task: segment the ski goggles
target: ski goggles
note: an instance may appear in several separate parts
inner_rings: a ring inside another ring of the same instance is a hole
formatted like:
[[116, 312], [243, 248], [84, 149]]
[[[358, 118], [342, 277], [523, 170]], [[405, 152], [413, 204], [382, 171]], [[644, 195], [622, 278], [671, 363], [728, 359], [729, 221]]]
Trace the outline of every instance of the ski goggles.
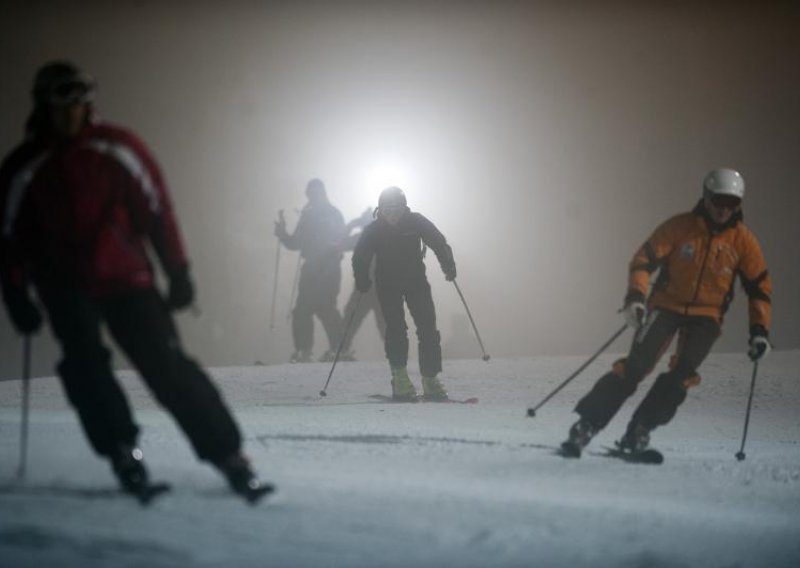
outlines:
[[53, 106], [60, 107], [69, 106], [73, 104], [82, 104], [90, 102], [93, 98], [94, 94], [94, 88], [93, 84], [82, 81], [69, 81], [55, 86], [51, 90], [47, 98], [48, 103]]
[[719, 194], [715, 194], [710, 196], [710, 200], [714, 207], [722, 209], [735, 209], [740, 206], [742, 200], [738, 197], [733, 195]]

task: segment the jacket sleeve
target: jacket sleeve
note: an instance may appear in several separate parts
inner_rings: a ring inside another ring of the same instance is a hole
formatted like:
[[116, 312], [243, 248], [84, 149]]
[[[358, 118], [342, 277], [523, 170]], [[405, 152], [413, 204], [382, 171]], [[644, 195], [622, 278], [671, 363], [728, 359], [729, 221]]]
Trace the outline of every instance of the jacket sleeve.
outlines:
[[744, 289], [748, 297], [748, 310], [750, 329], [751, 334], [768, 335], [771, 324], [771, 305], [772, 283], [760, 245], [755, 236], [748, 230], [743, 241], [738, 273]]
[[299, 250], [301, 247], [306, 237], [305, 236], [308, 231], [308, 217], [305, 211], [300, 216], [295, 230], [292, 234], [286, 233], [277, 235], [280, 241], [288, 250]]
[[352, 256], [352, 262], [353, 274], [356, 282], [364, 282], [370, 279], [370, 267], [376, 252], [375, 237], [374, 231], [367, 227], [361, 234], [355, 246]]
[[131, 161], [127, 164], [129, 172], [133, 178], [132, 190], [127, 194], [127, 203], [132, 215], [148, 237], [161, 264], [168, 276], [172, 276], [186, 270], [188, 266], [188, 259], [170, 195], [159, 166], [145, 144], [131, 133], [124, 133], [121, 143], [129, 148], [131, 156], [120, 156], [125, 161]]
[[455, 263], [452, 250], [444, 236], [433, 223], [422, 215], [418, 215], [419, 229], [423, 243], [433, 250], [444, 273], [455, 273]]
[[31, 144], [24, 144], [19, 147], [6, 158], [0, 167], [0, 283], [4, 300], [8, 301], [14, 296], [27, 293], [27, 272], [22, 254], [19, 248], [17, 231], [18, 227], [17, 217], [21, 203], [11, 204], [11, 200], [22, 200], [22, 195], [11, 196], [13, 180], [20, 176], [20, 170], [36, 155], [36, 148]]
[[652, 273], [664, 265], [676, 242], [676, 227], [677, 221], [673, 218], [660, 225], [640, 248], [635, 253], [629, 264], [628, 289], [625, 299], [626, 303], [633, 301], [645, 301], [649, 290]]

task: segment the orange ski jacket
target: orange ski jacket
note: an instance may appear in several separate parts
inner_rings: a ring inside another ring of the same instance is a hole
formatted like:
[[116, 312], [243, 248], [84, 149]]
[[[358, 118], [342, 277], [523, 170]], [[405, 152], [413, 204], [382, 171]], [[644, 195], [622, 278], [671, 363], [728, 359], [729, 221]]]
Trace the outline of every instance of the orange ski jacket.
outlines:
[[629, 291], [626, 300], [644, 300], [650, 287], [652, 273], [660, 269], [648, 300], [649, 309], [661, 309], [683, 314], [712, 317], [720, 324], [733, 298], [735, 278], [738, 274], [749, 301], [749, 320], [751, 333], [759, 332], [767, 336], [771, 321], [771, 300], [772, 284], [758, 239], [743, 222], [741, 211], [736, 212], [729, 222], [716, 228], [707, 216], [702, 200], [693, 211], [673, 217], [661, 224], [635, 254], [629, 265]]

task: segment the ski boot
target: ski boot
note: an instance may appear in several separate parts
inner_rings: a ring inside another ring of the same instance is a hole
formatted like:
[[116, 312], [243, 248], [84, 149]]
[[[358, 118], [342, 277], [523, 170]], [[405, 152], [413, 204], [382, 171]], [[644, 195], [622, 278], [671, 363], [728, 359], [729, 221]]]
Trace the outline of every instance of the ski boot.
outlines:
[[137, 494], [148, 485], [148, 473], [143, 462], [143, 452], [138, 448], [133, 446], [123, 445], [117, 448], [109, 457], [112, 469], [119, 482], [122, 489], [126, 492], [132, 494]]
[[414, 386], [409, 377], [405, 367], [391, 368], [392, 376], [391, 382], [392, 388], [392, 398], [394, 401], [407, 402], [413, 402], [417, 401], [417, 394]]
[[448, 395], [444, 387], [437, 377], [430, 377], [422, 376], [423, 395], [423, 399], [427, 401], [436, 402], [448, 401]]
[[629, 426], [626, 432], [620, 440], [615, 443], [621, 452], [631, 454], [640, 454], [648, 449], [650, 438], [650, 431], [642, 425], [638, 423]]
[[565, 457], [580, 458], [583, 448], [587, 446], [598, 430], [593, 424], [586, 420], [580, 419], [570, 428], [568, 438], [561, 446], [561, 455]]
[[218, 468], [226, 478], [232, 490], [237, 494], [244, 498], [248, 503], [253, 504], [257, 503], [261, 498], [270, 493], [274, 492], [275, 488], [272, 484], [259, 482], [260, 481], [251, 467], [248, 459], [242, 453], [238, 452], [217, 464]]
[[156, 483], [151, 483], [143, 461], [143, 453], [138, 447], [127, 445], [120, 445], [109, 457], [112, 469], [120, 484], [121, 488], [124, 492], [137, 498], [142, 505], [147, 505], [157, 496], [170, 490], [170, 485], [162, 482]]
[[311, 356], [311, 352], [308, 350], [297, 350], [291, 355], [290, 360], [291, 363], [308, 363], [312, 361]]
[[637, 463], [654, 464], [661, 464], [664, 460], [664, 456], [660, 451], [649, 446], [650, 436], [650, 430], [644, 426], [637, 423], [629, 426], [625, 434], [620, 440], [616, 442], [618, 456], [626, 461]]

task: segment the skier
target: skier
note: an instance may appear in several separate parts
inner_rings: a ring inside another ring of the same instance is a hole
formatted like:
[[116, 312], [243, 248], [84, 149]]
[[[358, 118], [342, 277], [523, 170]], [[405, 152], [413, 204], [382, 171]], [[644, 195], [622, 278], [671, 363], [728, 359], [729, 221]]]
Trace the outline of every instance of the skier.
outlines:
[[[227, 479], [233, 491], [254, 502], [272, 487], [259, 481], [241, 450], [240, 430], [211, 380], [182, 350], [170, 310], [184, 309], [193, 302], [194, 292], [185, 251], [162, 174], [149, 150], [132, 132], [98, 119], [93, 108], [95, 81], [70, 61], [53, 61], [41, 67], [35, 75], [32, 93], [34, 107], [27, 123], [25, 140], [8, 155], [0, 168], [0, 217], [2, 224], [0, 275], [3, 299], [14, 327], [25, 336], [38, 332], [43, 319], [28, 290], [32, 284], [45, 310], [63, 355], [56, 370], [94, 451], [108, 460], [123, 490], [141, 498], [151, 487], [141, 450], [136, 446], [139, 428], [111, 367], [111, 354], [101, 338], [102, 324], [136, 368], [158, 401], [174, 416], [200, 459], [212, 463]], [[169, 279], [169, 291], [165, 299], [155, 289], [155, 276], [146, 251], [149, 242]]]
[[356, 289], [363, 294], [368, 292], [372, 283], [369, 270], [371, 262], [375, 257], [375, 282], [377, 295], [386, 323], [385, 350], [391, 369], [392, 398], [399, 401], [416, 401], [417, 394], [406, 370], [409, 346], [404, 308], [405, 301], [416, 325], [419, 344], [419, 365], [422, 378], [423, 396], [426, 400], [439, 401], [447, 400], [447, 393], [437, 376], [441, 369], [441, 357], [440, 334], [436, 326], [435, 308], [425, 271], [423, 244], [433, 250], [448, 281], [456, 279], [456, 269], [452, 251], [441, 232], [423, 215], [409, 210], [404, 193], [399, 187], [389, 187], [381, 193], [375, 214], [376, 220], [366, 227], [354, 250], [352, 261]]
[[[687, 390], [701, 381], [697, 370], [721, 332], [722, 319], [733, 297], [735, 279], [738, 274], [749, 301], [749, 357], [758, 361], [771, 350], [768, 335], [771, 318], [771, 282], [760, 246], [755, 236], [744, 224], [741, 206], [745, 188], [744, 180], [737, 171], [720, 167], [709, 172], [703, 183], [703, 195], [693, 211], [675, 216], [660, 225], [636, 253], [630, 263], [629, 286], [623, 309], [626, 322], [637, 330], [628, 357], [617, 361], [610, 372], [601, 377], [586, 396], [579, 401], [575, 409], [580, 418], [570, 429], [568, 439], [562, 445], [564, 455], [577, 458], [595, 434], [605, 427], [642, 380], [654, 367], [677, 332], [678, 338], [676, 353], [672, 356], [668, 371], [659, 375], [651, 389], [635, 411], [618, 446], [623, 453], [633, 457], [648, 449], [651, 431], [671, 420], [687, 395]], [[651, 274], [657, 270], [658, 275], [647, 298]]]
[[294, 363], [311, 361], [314, 335], [314, 325], [313, 316], [317, 316], [322, 324], [327, 336], [329, 347], [319, 361], [333, 361], [342, 331], [342, 318], [336, 305], [341, 283], [341, 263], [343, 256], [342, 242], [346, 234], [344, 219], [339, 210], [329, 202], [323, 181], [312, 178], [305, 189], [308, 202], [301, 212], [300, 218], [293, 234], [287, 233], [285, 217], [281, 211], [275, 225], [275, 234], [282, 244], [290, 250], [299, 250], [304, 261], [300, 273], [296, 303], [292, 313], [292, 331], [295, 350], [290, 359]]

